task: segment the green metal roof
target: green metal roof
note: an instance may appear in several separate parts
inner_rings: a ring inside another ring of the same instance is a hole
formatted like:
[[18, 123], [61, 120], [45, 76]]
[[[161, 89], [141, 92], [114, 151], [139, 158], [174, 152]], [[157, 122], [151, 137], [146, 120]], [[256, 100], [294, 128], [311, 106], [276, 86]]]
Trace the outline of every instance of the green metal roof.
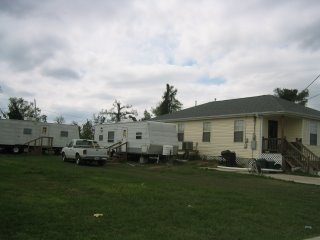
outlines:
[[170, 121], [196, 119], [207, 118], [239, 116], [252, 115], [256, 114], [261, 115], [280, 114], [287, 115], [295, 115], [303, 117], [307, 117], [311, 118], [320, 119], [320, 111], [310, 108], [276, 97], [272, 95], [264, 95], [260, 96], [251, 97], [235, 99], [220, 101], [215, 101], [182, 110], [171, 114], [167, 114], [157, 117], [151, 120], [158, 121]]

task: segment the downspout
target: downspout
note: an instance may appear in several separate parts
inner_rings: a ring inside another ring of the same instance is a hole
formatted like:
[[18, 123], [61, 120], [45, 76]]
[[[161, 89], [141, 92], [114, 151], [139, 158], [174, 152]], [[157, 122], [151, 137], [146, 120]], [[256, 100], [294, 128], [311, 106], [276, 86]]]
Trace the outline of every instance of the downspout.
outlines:
[[260, 130], [259, 143], [261, 144], [258, 144], [258, 153], [261, 155], [258, 157], [261, 157], [262, 151], [262, 147], [263, 141], [262, 143], [263, 124], [264, 120], [263, 122], [263, 116], [260, 115], [259, 117], [260, 123]]
[[282, 114], [281, 119], [281, 129], [282, 127], [281, 132], [281, 141], [280, 141], [281, 143], [280, 148], [281, 154], [284, 154], [284, 149], [283, 147], [285, 135], [284, 137], [284, 117]]

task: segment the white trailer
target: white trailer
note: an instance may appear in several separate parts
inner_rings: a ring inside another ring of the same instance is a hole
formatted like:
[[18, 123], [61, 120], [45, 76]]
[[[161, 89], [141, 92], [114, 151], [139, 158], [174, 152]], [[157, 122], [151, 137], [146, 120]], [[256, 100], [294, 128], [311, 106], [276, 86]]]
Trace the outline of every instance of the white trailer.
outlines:
[[117, 143], [128, 143], [125, 145], [121, 146], [123, 152], [125, 151], [130, 154], [145, 155], [176, 155], [178, 148], [178, 143], [176, 126], [175, 124], [149, 121], [140, 121], [136, 122], [126, 122], [107, 124], [99, 124], [94, 126], [95, 133], [94, 138], [99, 144], [100, 146], [111, 147]]
[[79, 138], [79, 131], [77, 126], [73, 125], [51, 123], [47, 123], [30, 120], [22, 120], [0, 119], [0, 149], [6, 149], [11, 150], [14, 152], [20, 152], [25, 150], [28, 146], [31, 147], [43, 146], [45, 148], [51, 148], [57, 153], [73, 139]]

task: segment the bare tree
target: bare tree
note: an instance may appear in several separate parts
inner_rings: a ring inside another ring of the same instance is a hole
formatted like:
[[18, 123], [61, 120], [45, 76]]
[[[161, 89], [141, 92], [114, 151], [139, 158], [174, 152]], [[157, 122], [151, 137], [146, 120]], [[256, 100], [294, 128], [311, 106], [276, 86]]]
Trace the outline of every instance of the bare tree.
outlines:
[[132, 105], [122, 105], [121, 101], [115, 100], [111, 109], [102, 111], [100, 112], [102, 113], [99, 114], [106, 115], [110, 118], [108, 119], [107, 117], [107, 121], [114, 122], [120, 122], [121, 120], [130, 118], [134, 121], [136, 121], [136, 116], [138, 116], [138, 114], [136, 110], [132, 109]]
[[56, 124], [61, 124], [65, 123], [65, 120], [63, 116], [61, 115], [59, 116], [57, 116], [54, 120], [54, 122], [58, 123]]

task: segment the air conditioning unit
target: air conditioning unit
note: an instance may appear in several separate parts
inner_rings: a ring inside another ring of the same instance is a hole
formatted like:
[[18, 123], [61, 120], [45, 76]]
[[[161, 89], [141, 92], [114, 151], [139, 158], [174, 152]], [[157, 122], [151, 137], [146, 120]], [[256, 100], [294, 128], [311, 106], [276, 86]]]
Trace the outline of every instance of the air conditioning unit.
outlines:
[[185, 150], [193, 150], [193, 142], [183, 142], [182, 149]]

